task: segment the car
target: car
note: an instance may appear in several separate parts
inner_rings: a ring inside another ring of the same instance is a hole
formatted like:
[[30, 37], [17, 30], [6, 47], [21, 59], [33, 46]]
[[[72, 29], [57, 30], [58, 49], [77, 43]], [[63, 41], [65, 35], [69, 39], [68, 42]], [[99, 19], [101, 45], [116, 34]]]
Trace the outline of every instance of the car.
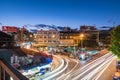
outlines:
[[120, 71], [116, 71], [118, 72], [115, 72], [114, 77], [113, 75], [113, 80], [120, 80]]

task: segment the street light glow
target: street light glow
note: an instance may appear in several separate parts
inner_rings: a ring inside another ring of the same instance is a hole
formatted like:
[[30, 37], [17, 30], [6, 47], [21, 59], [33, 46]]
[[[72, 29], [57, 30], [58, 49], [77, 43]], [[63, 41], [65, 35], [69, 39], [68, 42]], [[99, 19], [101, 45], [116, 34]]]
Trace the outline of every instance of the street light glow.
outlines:
[[81, 48], [83, 48], [83, 40], [84, 34], [80, 34], [81, 44]]
[[81, 33], [80, 38], [83, 38], [84, 36], [84, 34], [82, 34]]
[[52, 35], [53, 39], [55, 36], [56, 35]]

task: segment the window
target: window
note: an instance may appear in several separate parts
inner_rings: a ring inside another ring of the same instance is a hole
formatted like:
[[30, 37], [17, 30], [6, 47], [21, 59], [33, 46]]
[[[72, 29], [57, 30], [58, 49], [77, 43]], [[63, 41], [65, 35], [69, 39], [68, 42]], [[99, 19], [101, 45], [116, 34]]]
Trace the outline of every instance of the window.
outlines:
[[44, 38], [47, 38], [45, 35]]
[[69, 37], [65, 36], [66, 39]]
[[44, 32], [44, 34], [47, 34], [47, 32]]
[[39, 38], [44, 38], [41, 36], [39, 36]]
[[51, 40], [48, 40], [48, 42], [51, 42]]
[[53, 32], [53, 34], [56, 34], [56, 32]]

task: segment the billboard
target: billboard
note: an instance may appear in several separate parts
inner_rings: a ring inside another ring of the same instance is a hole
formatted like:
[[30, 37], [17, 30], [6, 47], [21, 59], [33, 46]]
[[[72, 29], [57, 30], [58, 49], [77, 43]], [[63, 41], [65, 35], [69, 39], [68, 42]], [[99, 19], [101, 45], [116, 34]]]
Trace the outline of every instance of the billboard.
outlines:
[[2, 26], [2, 32], [9, 33], [13, 33], [13, 32], [17, 33], [18, 29], [17, 27], [11, 26]]

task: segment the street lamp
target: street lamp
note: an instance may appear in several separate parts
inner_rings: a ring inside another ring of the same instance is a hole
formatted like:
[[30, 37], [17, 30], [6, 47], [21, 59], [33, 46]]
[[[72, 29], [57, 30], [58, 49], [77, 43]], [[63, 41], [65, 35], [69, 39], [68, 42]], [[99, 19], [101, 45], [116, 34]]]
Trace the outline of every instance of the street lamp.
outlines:
[[52, 35], [52, 38], [55, 38], [55, 35]]
[[52, 44], [51, 47], [52, 45], [51, 53], [52, 51], [51, 56], [54, 52], [54, 43], [55, 45], [54, 41], [55, 35], [53, 33], [52, 38]]
[[82, 49], [83, 47], [83, 40], [84, 34], [80, 34], [81, 46]]

